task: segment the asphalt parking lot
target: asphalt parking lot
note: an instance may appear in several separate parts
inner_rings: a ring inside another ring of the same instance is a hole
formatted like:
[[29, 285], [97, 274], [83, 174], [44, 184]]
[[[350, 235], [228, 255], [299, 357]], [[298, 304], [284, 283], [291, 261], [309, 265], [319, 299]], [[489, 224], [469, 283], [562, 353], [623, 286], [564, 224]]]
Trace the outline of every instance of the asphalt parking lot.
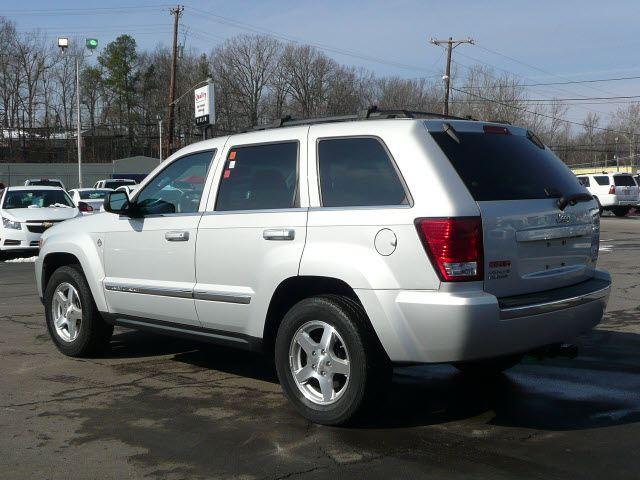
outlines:
[[528, 360], [494, 381], [473, 383], [448, 366], [423, 366], [395, 369], [393, 391], [369, 423], [356, 428], [326, 428], [309, 423], [296, 414], [282, 394], [268, 358], [134, 331], [116, 330], [110, 350], [98, 359], [71, 359], [60, 355], [49, 340], [35, 287], [32, 263], [0, 263], [0, 477], [9, 479], [106, 478], [272, 478], [372, 478], [596, 479], [639, 478], [640, 464], [640, 217], [602, 219], [600, 266], [610, 270], [614, 278], [614, 290], [605, 319], [597, 330], [577, 340], [581, 352], [577, 359]]

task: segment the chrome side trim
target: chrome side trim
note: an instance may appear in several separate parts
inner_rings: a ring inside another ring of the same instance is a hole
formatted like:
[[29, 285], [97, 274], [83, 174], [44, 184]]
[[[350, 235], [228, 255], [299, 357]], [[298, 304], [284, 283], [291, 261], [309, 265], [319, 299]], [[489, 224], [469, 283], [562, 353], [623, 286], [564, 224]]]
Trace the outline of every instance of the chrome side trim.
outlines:
[[193, 292], [190, 290], [167, 287], [153, 287], [130, 284], [119, 284], [106, 282], [104, 285], [105, 289], [111, 291], [129, 293], [162, 296], [181, 298], [193, 298]]
[[230, 292], [225, 292], [205, 290], [196, 290], [194, 291], [185, 289], [166, 287], [154, 287], [131, 284], [121, 284], [110, 282], [105, 282], [104, 288], [109, 291], [126, 293], [150, 295], [201, 300], [242, 304], [249, 304], [251, 301], [251, 296], [247, 294]]
[[547, 313], [584, 304], [607, 297], [610, 293], [611, 285], [608, 285], [607, 287], [591, 292], [585, 294], [549, 302], [528, 305], [503, 309], [500, 310], [500, 318], [504, 320]]
[[242, 304], [249, 304], [251, 300], [251, 295], [215, 291], [201, 290], [195, 290], [193, 293], [193, 299], [200, 300], [222, 302]]

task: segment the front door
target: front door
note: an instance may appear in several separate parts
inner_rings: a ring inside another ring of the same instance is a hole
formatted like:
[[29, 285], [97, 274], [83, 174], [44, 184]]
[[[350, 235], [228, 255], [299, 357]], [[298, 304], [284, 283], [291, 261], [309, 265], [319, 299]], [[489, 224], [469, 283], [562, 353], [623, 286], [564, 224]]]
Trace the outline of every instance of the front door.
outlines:
[[193, 298], [195, 279], [194, 263], [197, 228], [202, 214], [200, 206], [207, 173], [216, 151], [209, 150], [186, 155], [171, 162], [143, 187], [133, 201], [137, 214], [134, 218], [120, 216], [115, 223], [115, 227], [106, 233], [104, 242], [105, 294], [111, 313], [132, 317], [199, 326]]

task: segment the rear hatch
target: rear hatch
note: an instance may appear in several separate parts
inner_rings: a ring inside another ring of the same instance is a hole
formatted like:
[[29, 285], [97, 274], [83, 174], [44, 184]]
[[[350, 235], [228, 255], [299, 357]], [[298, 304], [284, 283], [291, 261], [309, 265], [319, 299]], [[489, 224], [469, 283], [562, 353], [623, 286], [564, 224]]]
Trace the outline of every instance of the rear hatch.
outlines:
[[621, 174], [619, 175], [612, 175], [613, 179], [613, 185], [615, 188], [615, 193], [618, 199], [622, 201], [629, 201], [638, 202], [638, 187], [635, 181], [631, 175], [627, 174]]
[[557, 201], [562, 197], [588, 193], [569, 169], [530, 132], [514, 126], [462, 121], [445, 121], [426, 121], [428, 130], [454, 167], [479, 207], [482, 220], [484, 251], [484, 289], [499, 297], [532, 293], [571, 285], [592, 278], [597, 258], [599, 239], [599, 218], [594, 200], [583, 201], [560, 208]]

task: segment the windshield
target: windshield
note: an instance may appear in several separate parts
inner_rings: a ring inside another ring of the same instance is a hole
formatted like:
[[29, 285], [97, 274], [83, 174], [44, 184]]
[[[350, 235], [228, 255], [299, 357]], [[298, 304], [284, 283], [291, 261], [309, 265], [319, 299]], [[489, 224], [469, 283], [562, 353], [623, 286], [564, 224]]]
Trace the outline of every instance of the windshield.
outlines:
[[54, 206], [67, 207], [75, 207], [67, 193], [61, 190], [14, 190], [6, 193], [2, 208], [7, 209], [14, 209], [34, 207], [50, 207]]
[[117, 181], [113, 180], [115, 181], [106, 181], [104, 182], [104, 186], [105, 188], [114, 189], [120, 186], [129, 185], [134, 185], [137, 183], [136, 182], [132, 180]]
[[107, 193], [108, 193], [108, 190], [87, 190], [85, 191], [79, 191], [80, 199], [85, 200], [100, 200], [105, 198]]
[[500, 134], [464, 132], [460, 134], [461, 142], [457, 142], [445, 132], [431, 132], [432, 136], [448, 158], [455, 169], [476, 201], [492, 201], [555, 198], [577, 193], [586, 193], [586, 190], [564, 163], [547, 148], [542, 149], [526, 136], [510, 134]]

